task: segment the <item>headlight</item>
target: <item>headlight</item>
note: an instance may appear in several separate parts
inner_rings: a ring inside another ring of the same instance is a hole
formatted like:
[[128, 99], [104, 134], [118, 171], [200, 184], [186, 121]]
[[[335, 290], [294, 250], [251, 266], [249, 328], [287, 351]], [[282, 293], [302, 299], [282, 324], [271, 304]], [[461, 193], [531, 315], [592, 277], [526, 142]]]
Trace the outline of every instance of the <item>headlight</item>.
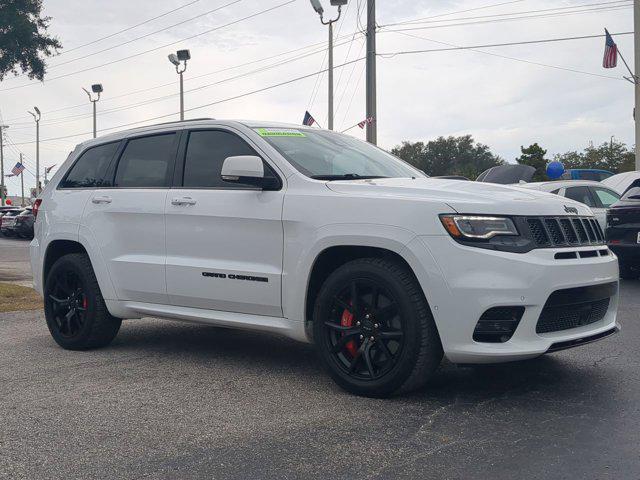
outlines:
[[441, 215], [440, 218], [443, 225], [449, 234], [453, 237], [459, 239], [465, 239], [488, 240], [499, 235], [514, 236], [518, 236], [519, 234], [513, 222], [510, 218], [502, 217], [467, 215]]

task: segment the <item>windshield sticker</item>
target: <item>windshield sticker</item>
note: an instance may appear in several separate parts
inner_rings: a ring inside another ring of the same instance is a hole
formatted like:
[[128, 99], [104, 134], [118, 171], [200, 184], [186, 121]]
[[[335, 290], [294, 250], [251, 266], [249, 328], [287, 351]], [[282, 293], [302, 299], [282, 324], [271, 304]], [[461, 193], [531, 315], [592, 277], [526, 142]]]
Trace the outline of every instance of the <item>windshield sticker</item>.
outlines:
[[270, 128], [258, 128], [257, 131], [260, 136], [265, 137], [306, 137], [305, 134], [298, 130], [292, 129]]

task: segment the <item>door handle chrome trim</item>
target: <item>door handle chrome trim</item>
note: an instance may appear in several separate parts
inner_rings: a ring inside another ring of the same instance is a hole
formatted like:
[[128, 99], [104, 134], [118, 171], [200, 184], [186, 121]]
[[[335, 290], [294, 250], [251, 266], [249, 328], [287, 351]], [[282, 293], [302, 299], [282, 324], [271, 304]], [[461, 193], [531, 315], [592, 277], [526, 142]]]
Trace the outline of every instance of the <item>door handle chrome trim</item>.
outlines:
[[97, 204], [108, 204], [112, 202], [112, 198], [107, 196], [97, 196], [92, 199], [92, 203]]
[[182, 197], [180, 198], [173, 198], [171, 202], [171, 204], [175, 206], [194, 205], [197, 203], [193, 198], [189, 197]]

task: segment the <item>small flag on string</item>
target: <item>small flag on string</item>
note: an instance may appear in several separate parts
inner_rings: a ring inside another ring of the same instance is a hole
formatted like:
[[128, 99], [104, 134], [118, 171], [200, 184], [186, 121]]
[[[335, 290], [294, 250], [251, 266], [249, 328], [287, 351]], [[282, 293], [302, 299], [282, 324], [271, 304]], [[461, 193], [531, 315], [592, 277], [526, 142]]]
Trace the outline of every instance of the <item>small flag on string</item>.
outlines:
[[358, 123], [358, 128], [359, 126], [362, 130], [368, 124], [374, 123], [373, 122], [373, 117], [368, 117], [368, 118]]
[[17, 176], [21, 174], [25, 169], [24, 165], [20, 162], [17, 162], [16, 164], [11, 171], [11, 173], [15, 176]]
[[310, 126], [311, 126], [315, 123], [317, 123], [308, 110], [307, 112], [306, 110], [303, 121], [303, 125]]
[[605, 44], [605, 48], [603, 62], [603, 67], [606, 69], [615, 68], [617, 65], [618, 49], [616, 44], [606, 28], [605, 30], [606, 36]]

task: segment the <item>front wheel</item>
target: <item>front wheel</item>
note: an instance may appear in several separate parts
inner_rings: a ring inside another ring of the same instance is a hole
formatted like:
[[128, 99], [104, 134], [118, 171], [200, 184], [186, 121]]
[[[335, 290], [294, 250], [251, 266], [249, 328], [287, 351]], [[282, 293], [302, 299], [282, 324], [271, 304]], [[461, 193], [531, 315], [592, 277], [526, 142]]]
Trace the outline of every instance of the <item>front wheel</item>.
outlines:
[[314, 340], [319, 357], [334, 380], [343, 388], [355, 394], [376, 397], [384, 397], [417, 389], [425, 385], [440, 363], [443, 355], [442, 347], [431, 312], [420, 286], [411, 271], [399, 261], [389, 259], [367, 258], [352, 261], [342, 266], [330, 275], [322, 287], [317, 299], [314, 312]]
[[90, 260], [86, 254], [70, 254], [62, 257], [55, 262], [47, 276], [44, 292], [44, 302], [46, 322], [50, 332], [55, 341], [63, 348], [71, 350], [83, 350], [102, 347], [107, 345], [116, 337], [121, 325], [121, 320], [110, 315], [104, 302]]

